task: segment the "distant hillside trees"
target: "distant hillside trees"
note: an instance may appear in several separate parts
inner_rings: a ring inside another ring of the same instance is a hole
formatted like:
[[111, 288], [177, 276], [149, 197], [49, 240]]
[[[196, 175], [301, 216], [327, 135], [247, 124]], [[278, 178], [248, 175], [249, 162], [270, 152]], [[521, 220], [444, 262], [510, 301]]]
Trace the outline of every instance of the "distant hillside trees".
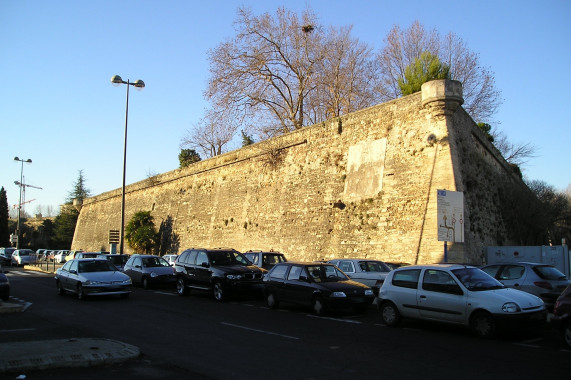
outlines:
[[11, 247], [10, 238], [10, 232], [8, 224], [9, 216], [9, 210], [6, 191], [3, 186], [0, 189], [0, 247]]

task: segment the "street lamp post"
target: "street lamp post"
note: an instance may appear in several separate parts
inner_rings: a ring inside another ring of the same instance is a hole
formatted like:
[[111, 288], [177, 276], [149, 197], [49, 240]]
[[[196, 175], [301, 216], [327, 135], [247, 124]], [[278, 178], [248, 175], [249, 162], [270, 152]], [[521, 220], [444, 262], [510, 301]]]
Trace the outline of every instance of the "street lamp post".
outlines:
[[120, 246], [119, 253], [123, 254], [124, 242], [124, 235], [125, 213], [125, 190], [126, 168], [127, 135], [128, 119], [129, 91], [129, 86], [133, 86], [137, 89], [141, 90], [145, 87], [145, 83], [139, 79], [132, 83], [128, 80], [123, 82], [122, 78], [118, 75], [116, 75], [111, 78], [111, 81], [114, 86], [118, 86], [121, 84], [127, 84], [126, 99], [125, 126], [124, 135], [124, 144], [123, 167], [122, 189], [121, 212]]
[[19, 184], [20, 189], [19, 200], [18, 208], [17, 225], [16, 235], [17, 239], [16, 244], [16, 248], [19, 249], [20, 247], [20, 223], [21, 217], [22, 197], [22, 193], [24, 185], [23, 182], [23, 167], [24, 162], [28, 163], [32, 163], [32, 159], [21, 159], [18, 157], [14, 157], [14, 161], [20, 161], [21, 163], [21, 176]]

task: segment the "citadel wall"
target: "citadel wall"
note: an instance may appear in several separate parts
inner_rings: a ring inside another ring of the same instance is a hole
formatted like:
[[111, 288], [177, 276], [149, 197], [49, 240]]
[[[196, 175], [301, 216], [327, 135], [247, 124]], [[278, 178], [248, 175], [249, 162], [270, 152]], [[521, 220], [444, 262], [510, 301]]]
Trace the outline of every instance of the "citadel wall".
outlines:
[[[429, 263], [443, 261], [443, 243], [437, 240], [436, 189], [465, 191], [464, 244], [449, 244], [448, 261], [480, 263], [484, 246], [511, 242], [509, 218], [502, 206], [502, 194], [525, 191], [525, 187], [463, 109], [458, 107], [461, 103], [461, 85], [454, 81], [435, 81], [424, 84], [422, 92], [372, 107], [209, 159], [129, 185], [126, 189], [126, 222], [138, 211], [150, 211], [166, 237], [163, 247], [178, 253], [189, 247], [232, 247], [241, 251], [257, 249], [282, 251], [291, 260], [316, 260], [340, 257], [359, 257], [409, 263]], [[108, 250], [108, 229], [119, 229], [121, 216], [121, 188], [84, 200], [71, 249]], [[125, 242], [127, 254], [133, 252]]]

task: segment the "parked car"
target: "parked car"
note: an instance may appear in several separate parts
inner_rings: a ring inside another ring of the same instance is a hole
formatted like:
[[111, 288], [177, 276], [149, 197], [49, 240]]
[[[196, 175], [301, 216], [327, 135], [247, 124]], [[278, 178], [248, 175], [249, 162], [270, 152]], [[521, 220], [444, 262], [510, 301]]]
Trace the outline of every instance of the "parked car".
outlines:
[[334, 264], [353, 280], [364, 284], [372, 288], [376, 296], [385, 279], [388, 274], [392, 269], [383, 262], [378, 260], [356, 259], [334, 259], [327, 262]]
[[364, 284], [352, 280], [333, 264], [322, 263], [284, 262], [275, 265], [264, 278], [264, 294], [269, 308], [277, 308], [281, 302], [310, 306], [315, 314], [320, 315], [331, 309], [344, 308], [353, 308], [361, 312], [365, 311], [371, 304], [374, 298], [373, 290]]
[[148, 289], [152, 286], [163, 285], [174, 285], [176, 282], [176, 278], [174, 268], [164, 259], [162, 257], [150, 255], [132, 255], [124, 266], [123, 272], [131, 278], [133, 283], [142, 285], [144, 289]]
[[118, 270], [123, 271], [125, 263], [126, 263], [131, 256], [132, 255], [124, 254], [113, 254], [101, 253], [96, 257], [100, 258], [104, 258], [108, 260], [114, 264], [118, 269]]
[[16, 249], [12, 254], [12, 265], [21, 266], [28, 264], [32, 264], [37, 262], [37, 254], [33, 250], [29, 249]]
[[35, 253], [36, 253], [37, 261], [45, 261], [45, 254], [47, 251], [47, 249], [37, 249]]
[[542, 300], [538, 297], [528, 293], [506, 287], [483, 271], [475, 267], [456, 264], [436, 264], [401, 267], [391, 271], [380, 290], [378, 303], [381, 319], [388, 326], [397, 326], [402, 318], [413, 318], [469, 326], [474, 334], [483, 338], [492, 338], [498, 331], [508, 327], [535, 327], [546, 323], [547, 311]]
[[285, 255], [279, 252], [269, 251], [270, 252], [258, 251], [253, 251], [251, 250], [244, 253], [247, 259], [255, 265], [264, 269], [269, 270], [276, 264], [282, 262], [287, 262]]
[[8, 301], [10, 297], [10, 283], [8, 278], [4, 273], [0, 271], [0, 298], [5, 301]]
[[541, 298], [547, 306], [548, 310], [552, 310], [556, 300], [562, 292], [570, 283], [566, 276], [556, 268], [551, 265], [536, 263], [520, 262], [518, 263], [503, 263], [484, 266], [481, 269], [499, 281], [507, 287], [513, 288], [533, 294]]
[[96, 258], [96, 257], [101, 254], [98, 252], [79, 252], [75, 254], [75, 259], [88, 258]]
[[54, 255], [54, 259], [56, 263], [63, 263], [65, 262], [65, 258], [70, 251], [68, 250], [60, 250]]
[[81, 252], [83, 252], [83, 250], [70, 250], [65, 257], [64, 260], [67, 261], [74, 259], [77, 254]]
[[3, 248], [4, 247], [0, 248], [0, 265], [6, 266], [11, 265], [12, 265], [12, 254], [15, 250], [16, 249], [11, 247]]
[[80, 300], [84, 299], [88, 296], [95, 296], [118, 295], [124, 298], [128, 298], [131, 292], [130, 287], [132, 283], [130, 277], [119, 271], [109, 260], [97, 259], [73, 259], [67, 262], [60, 268], [56, 270], [55, 280], [58, 294], [63, 296], [67, 292], [75, 293]]
[[553, 311], [553, 315], [550, 320], [553, 326], [560, 331], [564, 341], [569, 348], [571, 348], [571, 285], [569, 285], [556, 300]]
[[251, 264], [245, 256], [236, 250], [229, 248], [208, 249], [200, 248], [184, 250], [175, 262], [175, 268], [177, 280], [177, 291], [179, 295], [188, 295], [191, 289], [212, 291], [214, 298], [218, 301], [226, 300], [229, 293], [248, 293], [256, 290], [260, 291], [262, 287], [263, 270]]
[[178, 255], [174, 254], [168, 254], [163, 256], [162, 256], [170, 265], [174, 267], [174, 264]]

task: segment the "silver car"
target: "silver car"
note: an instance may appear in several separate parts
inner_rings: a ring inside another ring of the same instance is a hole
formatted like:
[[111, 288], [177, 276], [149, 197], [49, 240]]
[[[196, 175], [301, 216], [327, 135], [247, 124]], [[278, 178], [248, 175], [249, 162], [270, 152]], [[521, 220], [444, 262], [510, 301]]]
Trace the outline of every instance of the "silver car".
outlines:
[[421, 265], [398, 268], [390, 272], [380, 290], [378, 303], [381, 319], [387, 326], [397, 326], [402, 318], [413, 318], [469, 326], [474, 334], [483, 338], [492, 338], [499, 329], [518, 329], [522, 331], [545, 324], [547, 317], [547, 311], [543, 302], [539, 297], [514, 289], [504, 287], [501, 283], [478, 268], [457, 264], [436, 264], [434, 265]]
[[334, 264], [353, 280], [364, 284], [372, 288], [375, 294], [377, 294], [384, 281], [391, 269], [388, 265], [381, 261], [364, 259], [334, 259], [327, 262]]
[[37, 261], [37, 257], [38, 257], [36, 253], [30, 249], [16, 249], [12, 254], [12, 265], [21, 266], [28, 264], [36, 263]]
[[553, 266], [545, 264], [525, 262], [517, 263], [501, 263], [484, 266], [481, 269], [505, 285], [506, 287], [513, 288], [533, 294], [541, 298], [544, 302], [548, 309], [552, 309], [558, 297], [569, 284], [570, 282], [563, 273]]
[[128, 298], [131, 292], [130, 287], [132, 283], [130, 278], [126, 275], [118, 270], [109, 260], [96, 258], [94, 259], [73, 259], [67, 262], [60, 268], [56, 271], [55, 280], [58, 294], [63, 295], [67, 292], [75, 293], [79, 299], [83, 299], [88, 296], [120, 295], [123, 298]]

